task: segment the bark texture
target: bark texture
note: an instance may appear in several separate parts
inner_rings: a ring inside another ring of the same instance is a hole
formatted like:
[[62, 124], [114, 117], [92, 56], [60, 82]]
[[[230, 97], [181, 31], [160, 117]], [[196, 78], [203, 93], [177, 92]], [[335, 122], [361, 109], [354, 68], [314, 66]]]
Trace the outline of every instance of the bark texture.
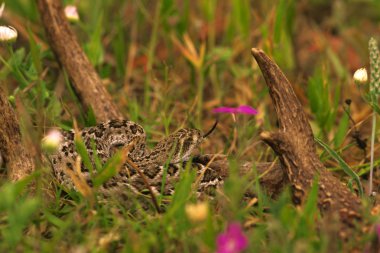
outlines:
[[0, 154], [4, 163], [5, 167], [7, 167], [8, 178], [13, 181], [19, 180], [30, 174], [34, 169], [35, 166], [30, 154], [24, 146], [22, 141], [19, 124], [16, 114], [9, 102], [2, 88], [0, 86]]
[[83, 103], [87, 108], [91, 107], [98, 121], [102, 122], [111, 119], [123, 118], [122, 114], [112, 100], [110, 95], [104, 86], [100, 78], [79, 44], [75, 35], [71, 29], [63, 11], [61, 1], [57, 0], [37, 0], [38, 7], [42, 22], [51, 47], [60, 63], [66, 70], [73, 83], [74, 88]]
[[[252, 175], [251, 180], [255, 180], [255, 176], [259, 176], [259, 182], [267, 194], [272, 197], [276, 197], [282, 191], [284, 186], [288, 183], [287, 177], [282, 168], [280, 163], [276, 162], [253, 163], [249, 162], [244, 162], [239, 168], [239, 173], [242, 175]], [[217, 171], [218, 175], [224, 179], [229, 176], [229, 162], [226, 155], [221, 155], [207, 154], [205, 155], [201, 155], [194, 158], [192, 161], [209, 167], [216, 171]], [[252, 169], [256, 169], [256, 174], [252, 174]]]
[[316, 145], [313, 134], [305, 113], [299, 101], [296, 96], [290, 83], [280, 69], [263, 51], [253, 48], [252, 53], [258, 64], [262, 72], [268, 87], [277, 115], [279, 123], [279, 130], [273, 133], [263, 132], [261, 135], [262, 140], [268, 144], [275, 152], [279, 157], [283, 169], [287, 176], [293, 191], [293, 200], [295, 204], [302, 204], [306, 197], [315, 177], [319, 179], [318, 206], [322, 215], [334, 216], [338, 216], [342, 225], [340, 233], [342, 237], [346, 237], [349, 230], [356, 222], [360, 221], [362, 217], [361, 210], [361, 201], [354, 193], [350, 192], [344, 184], [325, 168], [316, 153]]

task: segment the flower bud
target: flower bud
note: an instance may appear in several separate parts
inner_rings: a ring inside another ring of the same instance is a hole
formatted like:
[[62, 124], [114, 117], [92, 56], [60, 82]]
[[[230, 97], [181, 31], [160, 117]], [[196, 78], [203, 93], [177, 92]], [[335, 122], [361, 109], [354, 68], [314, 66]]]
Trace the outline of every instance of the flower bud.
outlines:
[[8, 43], [12, 43], [16, 41], [18, 34], [16, 29], [10, 26], [0, 26], [0, 42]]
[[65, 7], [64, 12], [67, 19], [72, 22], [78, 22], [79, 20], [79, 15], [77, 9], [77, 7], [73, 5], [69, 5]]
[[48, 152], [53, 152], [57, 150], [63, 139], [63, 137], [60, 131], [56, 130], [51, 130], [42, 140], [42, 147]]
[[365, 68], [361, 68], [357, 70], [356, 70], [353, 76], [355, 83], [359, 85], [363, 85], [367, 83], [368, 79], [368, 77], [367, 70]]
[[12, 104], [16, 103], [15, 102], [15, 96], [13, 95], [11, 95], [8, 97], [8, 101]]
[[200, 203], [192, 204], [187, 204], [185, 207], [185, 211], [190, 221], [191, 220], [193, 222], [199, 222], [203, 221], [207, 218], [208, 212], [208, 204], [205, 202], [198, 202]]

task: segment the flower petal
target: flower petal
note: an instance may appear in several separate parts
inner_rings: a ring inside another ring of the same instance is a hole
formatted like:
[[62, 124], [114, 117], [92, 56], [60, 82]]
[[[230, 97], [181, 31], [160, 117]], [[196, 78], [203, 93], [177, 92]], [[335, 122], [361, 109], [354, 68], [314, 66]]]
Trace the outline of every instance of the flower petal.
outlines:
[[238, 249], [241, 250], [245, 248], [247, 246], [248, 242], [248, 241], [242, 230], [242, 229], [239, 223], [231, 223], [228, 227], [227, 233], [231, 236], [230, 237], [234, 239]]
[[16, 41], [18, 34], [16, 29], [10, 26], [0, 26], [0, 42], [8, 43], [12, 43]]
[[213, 111], [215, 113], [236, 113], [237, 111], [237, 109], [232, 107], [217, 107], [219, 108], [214, 108]]
[[356, 70], [353, 76], [353, 78], [356, 84], [361, 85], [362, 85], [366, 84], [368, 80], [368, 76], [366, 68], [361, 68], [357, 70]]
[[246, 236], [245, 236], [239, 223], [234, 222], [234, 223], [229, 224], [225, 232], [221, 234], [217, 237], [217, 248], [216, 252], [219, 253], [238, 253], [242, 251], [247, 248], [248, 244], [248, 240]]
[[217, 246], [216, 253], [224, 253], [228, 252], [227, 250], [229, 242], [229, 237], [227, 233], [222, 233], [217, 236]]
[[259, 112], [257, 110], [247, 105], [241, 105], [243, 106], [239, 106], [237, 109], [238, 112], [242, 114], [246, 114], [255, 115]]
[[215, 108], [211, 111], [214, 113], [224, 113], [241, 114], [255, 115], [259, 112], [258, 111], [250, 106], [246, 105], [241, 105], [243, 106], [235, 107], [221, 107]]
[[241, 227], [239, 223], [235, 222], [233, 223], [231, 223], [228, 225], [227, 232], [229, 235], [240, 235], [242, 231], [241, 232]]
[[77, 9], [78, 8], [74, 5], [67, 5], [64, 10], [65, 15], [68, 20], [72, 22], [76, 22], [79, 21], [79, 15]]

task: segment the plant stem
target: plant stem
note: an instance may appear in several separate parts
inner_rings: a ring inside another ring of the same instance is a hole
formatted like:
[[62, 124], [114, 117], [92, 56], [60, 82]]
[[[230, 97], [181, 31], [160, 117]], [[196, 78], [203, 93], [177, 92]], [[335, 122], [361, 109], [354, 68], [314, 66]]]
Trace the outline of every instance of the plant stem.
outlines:
[[[371, 141], [370, 160], [370, 168], [369, 187], [369, 191], [368, 195], [372, 195], [371, 194], [373, 190], [373, 177], [374, 159], [374, 144], [375, 140], [376, 122], [376, 114], [377, 113], [373, 112], [372, 119], [372, 126]], [[376, 99], [377, 101], [377, 98]]]

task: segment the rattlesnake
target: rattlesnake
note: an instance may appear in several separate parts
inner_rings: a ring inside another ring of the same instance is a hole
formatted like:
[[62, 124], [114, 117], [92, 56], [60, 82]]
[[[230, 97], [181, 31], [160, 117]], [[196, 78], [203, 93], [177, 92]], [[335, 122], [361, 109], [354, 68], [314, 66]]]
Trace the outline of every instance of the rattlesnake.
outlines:
[[[192, 154], [199, 146], [206, 136], [213, 131], [217, 123], [213, 127], [209, 132], [203, 135], [200, 130], [187, 128], [179, 130], [160, 141], [151, 151], [146, 147], [146, 135], [144, 129], [138, 124], [134, 122], [126, 120], [111, 120], [92, 127], [85, 128], [78, 133], [73, 130], [69, 131], [62, 131], [63, 140], [55, 153], [49, 156], [53, 166], [53, 171], [55, 176], [60, 184], [68, 189], [77, 189], [68, 170], [74, 171], [75, 162], [78, 156], [74, 139], [76, 134], [81, 137], [93, 165], [95, 160], [95, 155], [104, 164], [110, 159], [115, 152], [115, 149], [128, 148], [128, 157], [139, 169], [143, 173], [149, 184], [154, 194], [172, 195], [174, 192], [174, 185], [178, 181], [184, 163], [188, 162]], [[147, 194], [147, 185], [137, 171], [132, 167], [130, 163], [125, 162], [117, 174], [107, 181], [99, 188], [100, 192], [107, 194], [108, 193], [131, 191], [138, 194]], [[223, 184], [223, 178], [215, 171], [200, 163], [192, 162], [192, 169], [196, 169], [200, 180], [199, 181], [198, 189], [203, 192], [209, 192]], [[90, 170], [82, 162], [80, 170], [81, 175], [90, 187], [92, 187], [92, 178], [96, 172], [90, 173]], [[163, 177], [165, 168], [165, 184], [162, 188]]]

